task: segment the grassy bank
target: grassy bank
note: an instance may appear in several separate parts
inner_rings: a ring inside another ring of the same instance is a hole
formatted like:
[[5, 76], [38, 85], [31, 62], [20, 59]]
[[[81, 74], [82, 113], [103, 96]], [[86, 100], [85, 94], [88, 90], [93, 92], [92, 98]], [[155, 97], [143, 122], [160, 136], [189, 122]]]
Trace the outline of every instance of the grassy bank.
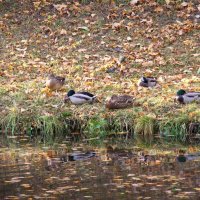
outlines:
[[[107, 138], [116, 136], [128, 138], [137, 136], [138, 140], [152, 141], [159, 137], [175, 141], [190, 142], [199, 140], [194, 138], [200, 133], [200, 126], [193, 123], [200, 123], [200, 111], [199, 104], [181, 105], [174, 103], [174, 97], [178, 89], [182, 88], [188, 91], [199, 91], [200, 78], [197, 72], [200, 67], [199, 52], [199, 35], [200, 25], [197, 17], [198, 11], [198, 1], [186, 4], [177, 3], [161, 4], [157, 1], [146, 1], [132, 7], [126, 3], [118, 5], [100, 4], [91, 3], [86, 5], [77, 2], [68, 4], [64, 1], [46, 1], [35, 3], [27, 1], [10, 1], [0, 2], [0, 13], [1, 17], [0, 28], [2, 33], [0, 37], [0, 105], [1, 117], [0, 122], [1, 134], [27, 134], [31, 136], [40, 135], [44, 141], [49, 141], [67, 136], [84, 139], [88, 139], [92, 142], [102, 141]], [[63, 105], [63, 98], [67, 91], [72, 88], [78, 91], [84, 90], [89, 91], [97, 95], [100, 102], [92, 105], [75, 106], [70, 104]], [[105, 99], [113, 94], [129, 94], [135, 96], [134, 107], [129, 109], [110, 111], [105, 108]], [[45, 80], [49, 73], [54, 73], [66, 77], [66, 83], [62, 90], [57, 93], [44, 90]], [[157, 76], [160, 87], [151, 90], [145, 89], [139, 91], [136, 84], [141, 75]], [[121, 63], [117, 62], [122, 53], [126, 60]]]
[[[30, 136], [30, 138], [40, 138], [42, 142], [62, 141], [69, 138], [75, 141], [80, 140], [88, 141], [90, 143], [101, 143], [107, 139], [114, 138], [135, 139], [144, 142], [151, 143], [157, 140], [175, 141], [179, 142], [188, 143], [199, 143], [199, 132], [200, 128], [198, 115], [200, 113], [196, 107], [196, 104], [182, 107], [180, 105], [178, 113], [167, 113], [158, 118], [155, 113], [150, 115], [149, 112], [141, 111], [141, 107], [135, 107], [131, 109], [116, 111], [109, 111], [104, 108], [101, 108], [102, 104], [98, 105], [86, 105], [73, 109], [68, 109], [54, 108], [54, 113], [44, 115], [35, 109], [25, 110], [27, 111], [20, 110], [15, 107], [1, 119], [1, 129], [3, 134], [8, 135], [24, 134]], [[194, 111], [197, 115], [193, 115]]]

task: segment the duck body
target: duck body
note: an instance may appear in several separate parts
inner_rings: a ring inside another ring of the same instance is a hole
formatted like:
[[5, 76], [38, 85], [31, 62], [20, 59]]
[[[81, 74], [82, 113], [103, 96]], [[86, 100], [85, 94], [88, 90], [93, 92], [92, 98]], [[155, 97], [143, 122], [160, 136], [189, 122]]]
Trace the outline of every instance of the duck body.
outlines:
[[73, 104], [78, 105], [86, 103], [92, 103], [95, 99], [97, 97], [92, 94], [88, 92], [77, 92], [76, 94], [74, 90], [70, 90], [67, 94], [64, 100], [65, 102], [69, 99]]
[[186, 104], [190, 103], [195, 102], [195, 101], [200, 102], [200, 92], [192, 92], [186, 93], [186, 91], [184, 90], [180, 90], [177, 92], [177, 96], [176, 98], [178, 102], [182, 104]]
[[121, 109], [131, 107], [133, 106], [133, 97], [128, 95], [114, 95], [107, 101], [106, 106], [109, 109]]
[[157, 83], [157, 82], [156, 78], [152, 77], [141, 77], [141, 78], [138, 83], [138, 86], [145, 87], [155, 87]]
[[50, 89], [51, 90], [58, 90], [63, 86], [65, 82], [65, 78], [64, 77], [56, 76], [54, 74], [50, 74], [52, 75], [49, 75], [47, 80], [46, 81], [46, 87]]

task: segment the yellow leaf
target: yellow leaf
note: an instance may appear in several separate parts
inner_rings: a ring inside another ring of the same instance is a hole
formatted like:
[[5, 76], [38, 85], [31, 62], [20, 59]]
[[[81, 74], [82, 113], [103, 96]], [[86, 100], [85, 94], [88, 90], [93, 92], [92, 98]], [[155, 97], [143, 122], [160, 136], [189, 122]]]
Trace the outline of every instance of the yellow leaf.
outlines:
[[160, 6], [159, 6], [155, 8], [155, 12], [163, 12], [163, 8]]
[[47, 96], [49, 97], [52, 96], [52, 91], [48, 88], [46, 87], [42, 89], [41, 92]]
[[94, 85], [93, 82], [86, 82], [86, 85], [89, 86], [93, 86]]

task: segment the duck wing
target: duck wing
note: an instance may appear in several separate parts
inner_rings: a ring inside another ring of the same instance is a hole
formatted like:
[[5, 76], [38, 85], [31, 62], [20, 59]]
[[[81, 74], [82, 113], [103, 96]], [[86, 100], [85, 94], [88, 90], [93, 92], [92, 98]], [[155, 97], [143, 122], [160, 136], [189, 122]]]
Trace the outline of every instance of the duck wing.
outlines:
[[158, 80], [154, 77], [146, 77], [146, 79], [151, 80], [157, 81]]
[[64, 81], [65, 79], [65, 78], [60, 76], [56, 76], [55, 79], [59, 81]]
[[194, 101], [200, 101], [200, 93], [196, 92], [193, 93], [192, 91], [191, 93], [187, 93], [183, 95], [178, 96], [177, 100], [181, 103], [190, 103]]
[[142, 77], [139, 82], [138, 85], [144, 87], [154, 87], [157, 83], [157, 79], [153, 77]]
[[148, 77], [146, 78], [149, 83], [157, 83], [157, 79], [153, 77]]
[[200, 92], [189, 92], [191, 93], [187, 93], [184, 95], [190, 98], [196, 98], [200, 97]]
[[148, 82], [148, 87], [152, 87], [156, 86], [157, 82], [156, 78], [150, 77], [147, 78]]
[[80, 94], [90, 97], [94, 97], [94, 95], [88, 92], [79, 92], [75, 94]]
[[147, 80], [151, 83], [157, 83], [157, 80], [153, 79], [152, 79]]
[[120, 95], [118, 96], [114, 96], [111, 98], [112, 100], [117, 102], [120, 103], [132, 103], [133, 101], [133, 97], [132, 97], [128, 95]]
[[119, 109], [131, 107], [133, 104], [133, 97], [132, 97], [128, 95], [113, 95], [110, 100], [106, 103], [106, 107], [110, 109]]
[[89, 101], [93, 98], [89, 96], [84, 94], [79, 93], [75, 93], [77, 94], [74, 94], [71, 98], [81, 99], [87, 101]]

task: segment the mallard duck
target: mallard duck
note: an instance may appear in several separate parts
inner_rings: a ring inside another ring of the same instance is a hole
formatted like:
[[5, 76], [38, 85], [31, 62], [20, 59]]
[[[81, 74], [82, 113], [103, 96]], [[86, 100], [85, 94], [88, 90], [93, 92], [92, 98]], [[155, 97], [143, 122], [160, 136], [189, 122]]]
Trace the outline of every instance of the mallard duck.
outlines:
[[133, 106], [133, 97], [128, 95], [114, 95], [107, 101], [106, 106], [109, 109], [119, 109], [131, 107]]
[[65, 97], [64, 102], [66, 103], [68, 100], [69, 98], [72, 103], [77, 105], [87, 103], [92, 103], [95, 99], [97, 97], [92, 94], [88, 92], [77, 92], [76, 94], [74, 90], [70, 90]]
[[64, 77], [56, 76], [54, 74], [50, 74], [52, 75], [49, 75], [47, 80], [46, 81], [46, 87], [50, 89], [51, 90], [58, 90], [63, 86], [65, 82], [65, 78]]
[[180, 103], [184, 104], [189, 103], [196, 101], [200, 102], [200, 92], [192, 92], [186, 93], [186, 91], [182, 89], [180, 89], [179, 91], [178, 89], [176, 100]]
[[141, 78], [138, 83], [138, 86], [145, 87], [155, 87], [157, 83], [157, 82], [156, 78], [152, 77], [141, 77]]

